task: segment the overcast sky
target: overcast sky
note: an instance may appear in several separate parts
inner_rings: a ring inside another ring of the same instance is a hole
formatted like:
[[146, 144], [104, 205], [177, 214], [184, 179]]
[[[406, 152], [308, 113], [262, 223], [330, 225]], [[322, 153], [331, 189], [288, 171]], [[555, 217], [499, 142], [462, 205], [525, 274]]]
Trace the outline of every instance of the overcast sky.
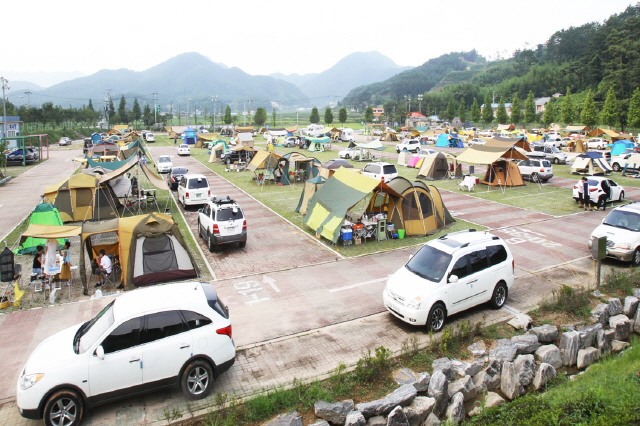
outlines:
[[3, 76], [11, 79], [14, 72], [48, 72], [77, 71], [89, 75], [101, 69], [125, 68], [142, 71], [183, 52], [197, 52], [230, 67], [238, 67], [250, 74], [322, 72], [350, 53], [376, 50], [403, 66], [416, 66], [445, 53], [475, 49], [490, 59], [508, 56], [515, 50], [545, 42], [554, 31], [595, 21], [599, 22], [637, 2], [626, 0], [455, 0], [385, 1], [341, 0], [306, 1], [268, 0], [221, 1], [213, 0], [150, 1], [132, 0], [91, 1], [81, 0], [33, 0], [3, 2], [2, 14], [4, 42], [0, 67]]

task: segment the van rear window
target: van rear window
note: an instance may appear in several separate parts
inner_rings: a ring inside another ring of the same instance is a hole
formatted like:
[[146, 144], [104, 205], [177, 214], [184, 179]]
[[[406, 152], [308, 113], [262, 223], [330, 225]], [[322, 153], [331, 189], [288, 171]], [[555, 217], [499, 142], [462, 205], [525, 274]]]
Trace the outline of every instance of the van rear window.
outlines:
[[188, 189], [196, 189], [207, 188], [209, 187], [208, 182], [205, 178], [193, 178], [188, 180]]
[[245, 216], [243, 216], [243, 212], [239, 209], [238, 208], [234, 214], [233, 209], [234, 208], [226, 208], [218, 211], [216, 220], [220, 221], [241, 219]]
[[383, 174], [388, 174], [397, 173], [397, 169], [396, 169], [395, 165], [385, 165], [383, 168]]

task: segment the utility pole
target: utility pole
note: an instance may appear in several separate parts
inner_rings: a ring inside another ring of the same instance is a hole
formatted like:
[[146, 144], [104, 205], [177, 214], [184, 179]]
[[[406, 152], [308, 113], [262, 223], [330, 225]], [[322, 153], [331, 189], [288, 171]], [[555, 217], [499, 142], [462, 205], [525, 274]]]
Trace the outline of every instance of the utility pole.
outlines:
[[216, 113], [216, 109], [217, 95], [214, 95], [212, 98], [213, 104], [214, 102], [213, 115], [213, 132], [215, 132], [215, 125]]
[[30, 106], [29, 98], [30, 94], [32, 94], [29, 89], [28, 90], [24, 92], [27, 96], [27, 108], [31, 107]]
[[153, 93], [154, 99], [154, 127], [157, 122], [157, 97], [158, 93], [156, 92]]
[[[7, 126], [7, 122], [6, 101], [6, 91], [10, 90], [10, 86], [8, 84], [9, 81], [5, 78], [4, 77], [0, 77], [0, 81], [2, 85], [2, 91], [3, 113], [3, 126], [2, 139], [6, 138]], [[5, 162], [5, 167], [6, 165], [6, 160]], [[26, 158], [26, 154], [24, 157]]]
[[108, 127], [110, 122], [109, 117], [109, 110], [111, 89], [107, 89], [106, 91], [105, 98], [105, 115], [107, 123]]
[[419, 106], [419, 111], [421, 115], [421, 104], [423, 99], [423, 95], [421, 94], [416, 95], [418, 96]]
[[253, 101], [253, 99], [249, 99], [248, 101], [249, 105], [248, 115], [249, 119], [249, 123], [251, 126], [251, 105]]

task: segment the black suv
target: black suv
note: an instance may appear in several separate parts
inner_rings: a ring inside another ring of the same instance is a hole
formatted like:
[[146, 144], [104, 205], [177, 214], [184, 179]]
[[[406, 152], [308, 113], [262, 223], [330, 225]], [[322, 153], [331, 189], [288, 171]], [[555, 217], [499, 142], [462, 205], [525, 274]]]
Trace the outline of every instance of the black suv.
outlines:
[[221, 155], [221, 162], [228, 165], [233, 164], [236, 162], [242, 162], [249, 163], [252, 159], [255, 154], [255, 151], [250, 151], [241, 150], [237, 151], [232, 151], [225, 153]]

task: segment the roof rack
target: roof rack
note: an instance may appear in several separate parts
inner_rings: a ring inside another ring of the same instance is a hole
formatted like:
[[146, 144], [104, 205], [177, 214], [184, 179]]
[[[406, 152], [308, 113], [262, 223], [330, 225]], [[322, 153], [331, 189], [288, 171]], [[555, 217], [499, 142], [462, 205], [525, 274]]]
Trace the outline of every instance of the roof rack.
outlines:
[[222, 204], [235, 204], [235, 201], [228, 196], [224, 197], [214, 197], [212, 200], [212, 202], [219, 205]]

